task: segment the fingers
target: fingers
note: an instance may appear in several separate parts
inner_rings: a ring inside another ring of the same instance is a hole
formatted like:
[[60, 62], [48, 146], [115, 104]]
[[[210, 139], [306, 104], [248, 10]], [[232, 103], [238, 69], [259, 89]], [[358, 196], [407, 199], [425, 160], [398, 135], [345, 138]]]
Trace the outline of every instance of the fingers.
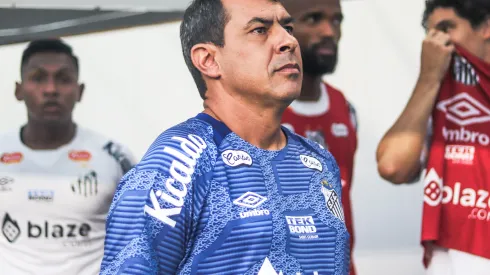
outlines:
[[446, 33], [438, 31], [437, 31], [433, 38], [439, 45], [442, 45], [447, 46], [451, 44], [450, 36]]

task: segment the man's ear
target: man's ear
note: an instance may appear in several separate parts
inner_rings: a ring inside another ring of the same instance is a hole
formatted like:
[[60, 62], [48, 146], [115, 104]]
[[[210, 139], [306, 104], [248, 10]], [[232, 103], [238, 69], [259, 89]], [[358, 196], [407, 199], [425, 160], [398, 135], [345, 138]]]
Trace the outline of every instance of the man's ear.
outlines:
[[18, 101], [22, 101], [24, 100], [24, 96], [22, 90], [21, 83], [17, 82], [15, 84], [15, 93], [14, 91], [15, 96]]
[[78, 97], [77, 102], [80, 102], [82, 98], [85, 88], [85, 84], [83, 83], [82, 82], [79, 86], [79, 93]]
[[490, 41], [490, 17], [488, 17], [483, 24], [482, 27], [483, 34], [484, 40], [489, 41]]
[[210, 78], [218, 79], [221, 75], [220, 67], [216, 60], [216, 54], [217, 50], [215, 45], [211, 44], [196, 44], [191, 50], [191, 58], [194, 66], [204, 75]]

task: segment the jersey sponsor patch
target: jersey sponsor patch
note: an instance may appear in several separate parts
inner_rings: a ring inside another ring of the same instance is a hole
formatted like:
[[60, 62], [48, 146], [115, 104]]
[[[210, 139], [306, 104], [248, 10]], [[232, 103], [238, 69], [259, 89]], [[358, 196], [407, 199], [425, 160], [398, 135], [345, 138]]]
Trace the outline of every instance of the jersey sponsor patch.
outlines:
[[79, 162], [89, 162], [92, 156], [90, 152], [83, 150], [79, 151], [75, 150], [73, 150], [69, 152], [69, 157], [72, 161]]
[[434, 168], [431, 168], [424, 179], [424, 202], [431, 206], [438, 206], [442, 198], [442, 192], [443, 184], [442, 179], [437, 173]]
[[317, 159], [316, 158], [304, 155], [300, 155], [300, 158], [303, 164], [308, 168], [320, 171], [321, 172], [323, 171], [323, 167], [320, 161]]
[[475, 147], [474, 146], [452, 145], [446, 145], [445, 150], [445, 159], [450, 161], [454, 164], [472, 165], [473, 163], [475, 151]]
[[223, 160], [226, 165], [233, 167], [241, 166], [242, 165], [251, 166], [252, 164], [252, 159], [250, 155], [246, 152], [239, 150], [226, 150], [221, 154]]
[[[174, 228], [177, 222], [170, 217], [181, 213], [188, 190], [188, 186], [191, 182], [197, 161], [201, 156], [207, 145], [201, 137], [191, 134], [185, 138], [177, 137], [170, 138], [180, 142], [180, 150], [168, 146], [163, 149], [164, 153], [170, 155], [173, 159], [169, 171], [170, 176], [165, 183], [165, 190], [150, 190], [150, 196], [151, 206], [145, 205], [144, 211], [149, 215]], [[160, 208], [159, 199], [173, 206], [173, 208]]]
[[267, 200], [267, 198], [253, 192], [246, 192], [246, 193], [240, 196], [240, 197], [233, 201], [234, 204], [240, 206], [250, 208], [257, 208]]
[[321, 191], [324, 196], [326, 203], [327, 208], [328, 208], [333, 215], [342, 221], [344, 221], [344, 215], [342, 206], [338, 195], [331, 184], [325, 179], [321, 182], [322, 188], [321, 186]]
[[12, 187], [10, 186], [14, 183], [14, 179], [10, 177], [0, 177], [0, 192], [5, 192], [12, 191]]
[[52, 190], [34, 189], [32, 189], [28, 191], [28, 199], [29, 201], [42, 202], [52, 202], [54, 199], [54, 193], [56, 193]]
[[286, 216], [286, 220], [288, 225], [289, 232], [293, 235], [297, 236], [300, 239], [316, 239], [319, 237], [317, 233], [317, 228], [316, 228], [314, 220], [312, 216]]
[[20, 235], [21, 233], [20, 228], [17, 222], [11, 218], [9, 214], [7, 213], [6, 213], [3, 219], [2, 226], [2, 232], [7, 241], [11, 243], [15, 242]]
[[23, 154], [19, 152], [15, 152], [13, 153], [6, 153], [2, 154], [0, 158], [0, 162], [6, 164], [16, 164], [22, 162], [23, 158]]
[[338, 137], [348, 137], [349, 133], [348, 126], [343, 123], [333, 123], [331, 126], [331, 131], [333, 136]]

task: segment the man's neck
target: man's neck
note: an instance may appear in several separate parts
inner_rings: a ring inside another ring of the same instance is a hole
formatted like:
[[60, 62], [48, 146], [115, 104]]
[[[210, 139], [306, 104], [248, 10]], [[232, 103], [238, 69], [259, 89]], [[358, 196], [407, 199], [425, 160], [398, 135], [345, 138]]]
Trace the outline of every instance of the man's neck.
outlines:
[[205, 100], [205, 113], [224, 123], [232, 131], [246, 141], [259, 148], [267, 150], [279, 150], [286, 146], [287, 140], [285, 135], [282, 131], [280, 126], [282, 115], [286, 106], [282, 107], [264, 107], [249, 103], [239, 97], [222, 92], [219, 96], [211, 95]]
[[75, 135], [76, 129], [76, 125], [71, 121], [61, 124], [54, 125], [52, 124], [47, 125], [42, 123], [34, 122], [31, 119], [23, 129], [21, 133], [22, 140], [25, 145], [30, 148], [36, 150], [43, 150], [56, 149], [71, 142]]
[[305, 73], [303, 77], [301, 96], [296, 100], [301, 101], [306, 101], [304, 102], [313, 101], [318, 101], [320, 97], [321, 93], [321, 90], [322, 76], [320, 75], [313, 76]]

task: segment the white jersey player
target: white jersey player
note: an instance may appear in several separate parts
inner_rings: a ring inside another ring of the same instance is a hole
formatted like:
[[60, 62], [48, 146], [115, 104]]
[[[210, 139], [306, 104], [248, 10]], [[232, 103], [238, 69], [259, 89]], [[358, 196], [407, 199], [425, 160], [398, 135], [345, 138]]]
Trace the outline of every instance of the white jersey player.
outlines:
[[22, 64], [22, 83], [18, 84], [16, 94], [17, 98], [25, 101], [28, 111], [28, 121], [26, 125], [9, 133], [0, 134], [0, 222], [1, 226], [0, 243], [0, 274], [98, 274], [103, 254], [106, 216], [117, 185], [120, 179], [132, 166], [133, 162], [129, 152], [116, 143], [92, 131], [76, 125], [71, 119], [72, 110], [83, 90], [83, 85], [78, 84], [78, 62], [70, 47], [58, 40], [43, 40], [32, 42], [24, 53]]

